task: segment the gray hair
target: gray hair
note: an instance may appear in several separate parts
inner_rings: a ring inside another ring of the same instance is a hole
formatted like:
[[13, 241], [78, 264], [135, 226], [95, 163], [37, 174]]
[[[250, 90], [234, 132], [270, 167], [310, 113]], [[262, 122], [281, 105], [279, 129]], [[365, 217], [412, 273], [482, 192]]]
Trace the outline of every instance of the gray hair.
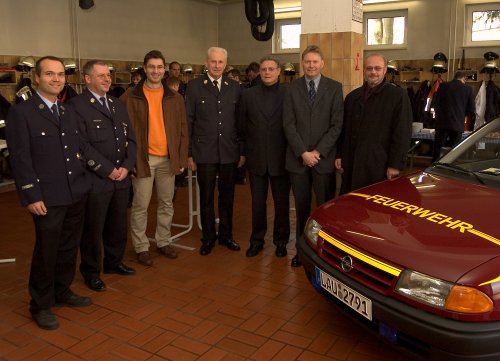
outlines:
[[207, 52], [207, 60], [210, 57], [211, 53], [215, 52], [219, 52], [223, 53], [224, 56], [227, 61], [228, 54], [226, 49], [219, 47], [210, 47]]
[[281, 66], [279, 59], [272, 55], [266, 55], [260, 59], [260, 64], [261, 64], [265, 61], [271, 61], [275, 62], [276, 65], [279, 69]]

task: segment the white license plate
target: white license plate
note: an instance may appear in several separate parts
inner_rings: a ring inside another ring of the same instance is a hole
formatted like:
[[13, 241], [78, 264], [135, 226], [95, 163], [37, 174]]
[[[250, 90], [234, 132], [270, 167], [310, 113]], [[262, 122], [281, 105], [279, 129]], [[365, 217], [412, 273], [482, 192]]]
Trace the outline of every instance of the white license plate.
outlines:
[[372, 319], [372, 304], [371, 300], [365, 297], [328, 274], [317, 268], [316, 270], [319, 271], [321, 287], [327, 291], [352, 309], [371, 321]]

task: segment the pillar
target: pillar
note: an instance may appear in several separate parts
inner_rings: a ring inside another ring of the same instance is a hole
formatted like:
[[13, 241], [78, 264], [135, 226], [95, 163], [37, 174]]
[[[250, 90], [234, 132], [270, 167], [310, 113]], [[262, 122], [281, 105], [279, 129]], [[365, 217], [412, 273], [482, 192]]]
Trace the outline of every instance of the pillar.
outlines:
[[364, 44], [363, 27], [362, 0], [302, 0], [300, 49], [301, 53], [308, 45], [318, 45], [324, 53], [325, 67], [321, 73], [342, 83], [344, 96], [354, 89], [362, 85], [363, 81], [363, 56]]

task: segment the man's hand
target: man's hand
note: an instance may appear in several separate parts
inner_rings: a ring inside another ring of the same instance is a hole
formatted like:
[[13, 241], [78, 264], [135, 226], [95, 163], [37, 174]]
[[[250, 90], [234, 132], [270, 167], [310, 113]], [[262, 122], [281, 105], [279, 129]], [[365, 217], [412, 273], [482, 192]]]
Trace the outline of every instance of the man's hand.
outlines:
[[196, 164], [191, 156], [190, 158], [189, 156], [188, 161], [188, 169], [193, 170], [191, 171], [196, 171]]
[[125, 168], [121, 167], [118, 170], [119, 174], [120, 174], [118, 178], [115, 178], [115, 181], [120, 181], [124, 180], [127, 176], [129, 171]]
[[114, 168], [112, 172], [108, 175], [108, 178], [114, 181], [115, 180], [118, 178], [119, 178], [120, 174], [118, 169]]
[[47, 209], [43, 201], [37, 201], [39, 202], [32, 203], [30, 204], [26, 207], [30, 213], [41, 216], [43, 216], [47, 214]]
[[237, 165], [238, 168], [240, 168], [244, 165], [246, 161], [246, 157], [244, 156], [240, 156], [239, 161]]
[[320, 159], [320, 155], [318, 151], [314, 150], [310, 152], [307, 151], [302, 154], [303, 164], [309, 167], [313, 167], [318, 163]]
[[399, 176], [400, 175], [400, 171], [398, 169], [394, 168], [388, 167], [386, 173], [388, 181]]

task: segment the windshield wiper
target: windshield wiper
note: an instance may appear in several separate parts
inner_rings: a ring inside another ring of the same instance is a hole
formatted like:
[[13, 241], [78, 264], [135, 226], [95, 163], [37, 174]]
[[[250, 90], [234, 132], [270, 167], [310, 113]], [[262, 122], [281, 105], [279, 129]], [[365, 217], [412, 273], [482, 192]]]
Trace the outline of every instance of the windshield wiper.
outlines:
[[471, 175], [480, 183], [484, 185], [485, 183], [483, 179], [477, 174], [477, 172], [465, 169], [457, 165], [453, 164], [440, 162], [437, 162], [433, 164], [434, 165], [432, 166], [445, 168], [457, 171], [466, 174]]

